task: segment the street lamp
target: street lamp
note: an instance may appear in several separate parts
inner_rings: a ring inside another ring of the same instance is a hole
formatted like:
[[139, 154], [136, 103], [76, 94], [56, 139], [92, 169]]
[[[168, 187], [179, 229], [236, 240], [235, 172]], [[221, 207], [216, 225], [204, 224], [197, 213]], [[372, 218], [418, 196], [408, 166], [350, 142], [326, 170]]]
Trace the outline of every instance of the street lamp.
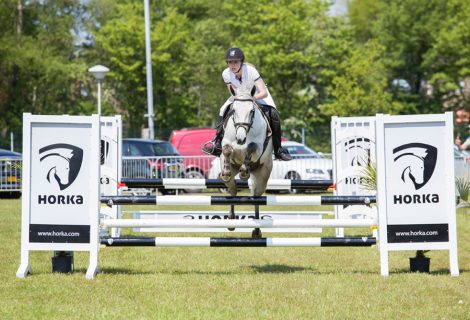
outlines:
[[106, 67], [101, 65], [97, 65], [88, 69], [89, 72], [94, 76], [98, 83], [98, 115], [101, 115], [101, 82], [105, 77], [108, 71], [110, 70]]
[[149, 139], [154, 139], [154, 121], [153, 98], [153, 91], [152, 68], [151, 54], [150, 23], [150, 19], [149, 0], [144, 0], [145, 31], [146, 53], [146, 62], [147, 84], [147, 111], [148, 121], [149, 135]]

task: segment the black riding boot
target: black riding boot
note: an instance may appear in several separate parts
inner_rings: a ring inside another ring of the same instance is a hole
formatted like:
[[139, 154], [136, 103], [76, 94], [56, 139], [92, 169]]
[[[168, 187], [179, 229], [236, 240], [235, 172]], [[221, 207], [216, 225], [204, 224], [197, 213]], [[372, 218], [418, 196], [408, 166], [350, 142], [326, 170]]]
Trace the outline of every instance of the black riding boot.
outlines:
[[279, 113], [275, 108], [270, 107], [270, 123], [272, 131], [272, 138], [275, 158], [284, 161], [288, 161], [292, 160], [292, 158], [287, 151], [282, 148], [281, 143], [281, 123]]
[[219, 116], [217, 123], [216, 128], [217, 129], [216, 134], [212, 140], [206, 143], [202, 146], [202, 151], [207, 154], [216, 156], [220, 156], [222, 151], [221, 143], [224, 135], [224, 130], [223, 126], [224, 122], [224, 118], [223, 116]]

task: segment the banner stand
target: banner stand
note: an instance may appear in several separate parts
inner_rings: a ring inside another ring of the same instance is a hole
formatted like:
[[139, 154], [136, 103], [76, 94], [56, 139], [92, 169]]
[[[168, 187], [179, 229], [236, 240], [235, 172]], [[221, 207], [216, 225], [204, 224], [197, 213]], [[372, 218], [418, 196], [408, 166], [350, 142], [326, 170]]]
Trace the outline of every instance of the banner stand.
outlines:
[[22, 170], [23, 184], [21, 244], [21, 261], [16, 276], [21, 279], [32, 273], [30, 262], [30, 251], [88, 251], [90, 260], [85, 279], [93, 279], [98, 270], [99, 230], [99, 217], [97, 213], [100, 209], [99, 197], [100, 157], [100, 120], [98, 115], [88, 116], [49, 116], [24, 113], [23, 118], [23, 166]]
[[427, 115], [411, 115], [401, 116], [377, 115], [376, 121], [377, 173], [377, 198], [379, 217], [379, 243], [381, 266], [381, 275], [389, 276], [389, 264], [388, 255], [389, 251], [414, 250], [449, 250], [450, 272], [452, 276], [459, 276], [457, 252], [453, 143], [453, 114], [447, 111], [445, 114]]

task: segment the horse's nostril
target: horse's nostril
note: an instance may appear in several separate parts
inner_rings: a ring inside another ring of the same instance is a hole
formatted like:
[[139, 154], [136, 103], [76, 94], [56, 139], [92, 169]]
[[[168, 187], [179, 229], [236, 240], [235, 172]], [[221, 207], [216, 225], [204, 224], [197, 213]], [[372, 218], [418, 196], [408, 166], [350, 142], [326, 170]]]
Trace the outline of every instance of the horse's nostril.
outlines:
[[245, 143], [246, 139], [246, 138], [242, 139], [237, 139], [237, 144], [242, 145]]

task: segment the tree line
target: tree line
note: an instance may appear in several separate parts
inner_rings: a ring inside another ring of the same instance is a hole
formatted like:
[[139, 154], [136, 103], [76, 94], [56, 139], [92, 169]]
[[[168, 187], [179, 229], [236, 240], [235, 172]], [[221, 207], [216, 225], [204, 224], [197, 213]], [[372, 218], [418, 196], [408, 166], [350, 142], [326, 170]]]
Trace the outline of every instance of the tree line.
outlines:
[[[463, 0], [354, 0], [350, 2], [347, 16], [328, 15], [329, 2], [322, 0], [151, 0], [150, 5], [154, 105], [156, 137], [167, 139], [171, 130], [187, 127], [205, 127], [213, 125], [219, 108], [229, 95], [220, 75], [225, 66], [223, 56], [228, 47], [243, 48], [248, 61], [257, 67], [268, 86], [282, 115], [285, 136], [294, 140], [300, 140], [301, 128], [305, 129], [307, 144], [321, 151], [329, 151], [329, 126], [331, 116], [369, 116], [378, 113], [399, 114], [432, 113], [469, 109], [470, 37], [470, 2]], [[147, 123], [144, 11], [143, 1], [127, 0], [3, 0], [0, 4], [0, 147], [8, 146], [10, 131], [20, 137], [23, 111], [38, 114], [91, 114], [96, 111], [96, 82], [86, 69], [96, 64], [106, 65], [111, 70], [103, 84], [102, 115], [122, 114], [125, 136], [139, 136]]]

